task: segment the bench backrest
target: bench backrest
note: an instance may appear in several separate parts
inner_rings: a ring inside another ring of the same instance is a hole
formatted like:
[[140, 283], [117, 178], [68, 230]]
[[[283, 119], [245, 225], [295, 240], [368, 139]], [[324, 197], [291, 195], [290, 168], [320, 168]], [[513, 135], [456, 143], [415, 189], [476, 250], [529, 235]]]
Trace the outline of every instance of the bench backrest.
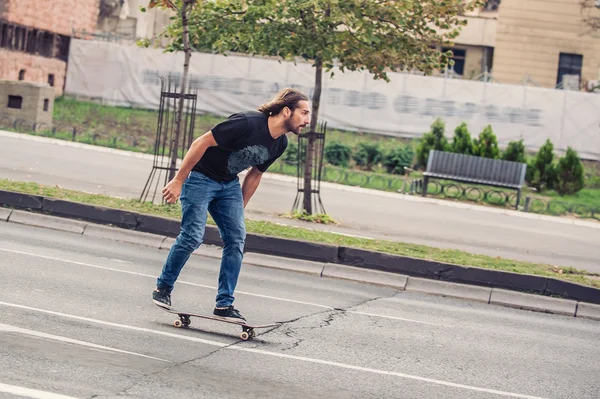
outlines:
[[493, 159], [476, 156], [460, 154], [436, 150], [430, 150], [427, 167], [427, 173], [441, 174], [459, 177], [495, 182], [501, 184], [517, 185], [522, 186], [524, 182], [527, 164], [523, 163]]

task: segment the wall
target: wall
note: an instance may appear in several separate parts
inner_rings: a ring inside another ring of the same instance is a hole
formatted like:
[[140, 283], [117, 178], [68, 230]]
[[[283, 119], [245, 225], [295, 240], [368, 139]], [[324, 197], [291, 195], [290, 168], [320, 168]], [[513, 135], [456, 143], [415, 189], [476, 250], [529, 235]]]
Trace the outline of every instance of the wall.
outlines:
[[579, 54], [583, 55], [582, 81], [598, 79], [600, 64], [600, 37], [590, 36], [581, 21], [582, 16], [579, 2], [571, 0], [503, 0], [500, 5], [498, 27], [495, 50], [493, 75], [495, 80], [504, 83], [521, 83], [528, 73], [535, 83], [542, 87], [556, 87], [559, 57], [560, 52]]
[[[99, 0], [78, 0], [74, 2], [71, 0], [2, 0], [0, 3], [4, 3], [8, 11], [2, 18], [10, 22], [65, 35], [70, 36], [73, 29], [78, 30], [95, 31], [99, 9]], [[78, 6], [73, 6], [75, 2]]]
[[[389, 73], [390, 82], [373, 80], [368, 72], [342, 72], [334, 67], [334, 78], [325, 73], [319, 115], [330, 127], [404, 137], [419, 137], [429, 129], [435, 118], [440, 117], [446, 122], [446, 134], [450, 139], [456, 126], [465, 121], [473, 134], [478, 135], [489, 123], [497, 135], [499, 146], [504, 147], [512, 140], [524, 139], [524, 144], [530, 151], [537, 151], [549, 137], [554, 144], [556, 152], [560, 154], [570, 145], [585, 159], [600, 160], [600, 111], [600, 95], [560, 90], [396, 73]], [[176, 78], [180, 74], [183, 63], [183, 53], [165, 53], [159, 49], [148, 49], [105, 42], [93, 42], [74, 39], [71, 43], [66, 94], [96, 98], [109, 105], [158, 108], [161, 90], [159, 76]], [[282, 88], [288, 86], [296, 87], [310, 96], [314, 85], [314, 68], [308, 63], [281, 62], [260, 58], [193, 53], [190, 64], [189, 87], [198, 93], [197, 111], [227, 116], [239, 110], [252, 109], [269, 100]]]
[[24, 81], [29, 82], [48, 83], [48, 74], [54, 74], [54, 91], [57, 97], [62, 95], [66, 73], [66, 63], [61, 60], [31, 55], [24, 53], [11, 51], [0, 49], [0, 79], [4, 79], [17, 81], [19, 78], [19, 70], [25, 69], [25, 74]]
[[[21, 118], [31, 123], [39, 123], [52, 124], [53, 107], [54, 101], [53, 92], [50, 88], [36, 83], [2, 80], [0, 80], [0, 113], [16, 118]], [[21, 108], [17, 109], [8, 107], [9, 100], [9, 96], [18, 96], [22, 98]], [[43, 109], [46, 102], [47, 108]]]

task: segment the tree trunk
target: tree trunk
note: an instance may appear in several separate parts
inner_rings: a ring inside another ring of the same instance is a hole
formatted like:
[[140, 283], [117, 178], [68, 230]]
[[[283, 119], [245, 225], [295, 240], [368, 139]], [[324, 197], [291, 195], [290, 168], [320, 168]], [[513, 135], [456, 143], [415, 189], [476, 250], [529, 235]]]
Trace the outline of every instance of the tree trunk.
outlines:
[[181, 135], [181, 130], [183, 114], [184, 97], [185, 93], [188, 74], [191, 55], [191, 49], [189, 41], [188, 12], [188, 7], [192, 8], [193, 2], [187, 1], [183, 1], [181, 13], [183, 32], [183, 43], [185, 56], [184, 61], [183, 75], [181, 81], [180, 93], [176, 120], [176, 124], [174, 141], [172, 144], [172, 149], [170, 162], [169, 181], [173, 179], [176, 173], [178, 154], [179, 156], [179, 143]]
[[312, 215], [312, 175], [315, 145], [315, 134], [317, 129], [318, 115], [320, 104], [320, 100], [322, 88], [322, 60], [317, 59], [315, 64], [316, 68], [315, 77], [315, 86], [312, 101], [312, 112], [310, 126], [310, 130], [308, 136], [308, 142], [305, 156], [304, 181], [304, 190], [303, 207], [305, 212]]

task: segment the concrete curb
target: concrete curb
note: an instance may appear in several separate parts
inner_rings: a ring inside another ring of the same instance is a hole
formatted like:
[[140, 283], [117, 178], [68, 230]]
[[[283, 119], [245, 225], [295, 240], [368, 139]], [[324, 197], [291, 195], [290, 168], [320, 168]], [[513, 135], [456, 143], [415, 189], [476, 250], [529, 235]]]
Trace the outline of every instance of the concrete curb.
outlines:
[[79, 234], [83, 234], [84, 231], [87, 224], [84, 222], [75, 221], [75, 220], [59, 218], [46, 215], [14, 210], [11, 214], [7, 221], [9, 222], [45, 228], [64, 231]]
[[2, 208], [0, 208], [0, 221], [2, 221], [7, 222], [12, 212], [10, 209]]
[[155, 248], [160, 248], [166, 237], [153, 234], [134, 231], [124, 229], [93, 224], [87, 224], [84, 231], [84, 235], [98, 238], [102, 238], [148, 246]]
[[406, 291], [411, 291], [420, 292], [450, 297], [466, 299], [480, 302], [489, 303], [492, 289], [490, 288], [453, 283], [426, 279], [410, 277], [407, 282]]
[[404, 290], [410, 277], [404, 275], [371, 270], [367, 270], [354, 267], [327, 263], [324, 266], [321, 276], [348, 280], [392, 287], [402, 290]]
[[[399, 288], [481, 301], [485, 301], [485, 294], [491, 292], [495, 303], [507, 305], [521, 305], [502, 297], [498, 292], [493, 296], [493, 290], [506, 289], [513, 293], [524, 292], [542, 294], [533, 296], [539, 298], [551, 295], [581, 302], [600, 304], [600, 289], [551, 278], [454, 265], [352, 248], [290, 240], [253, 234], [248, 234], [245, 256], [248, 264], [296, 271], [311, 274], [393, 286]], [[0, 204], [36, 212], [28, 219], [18, 211], [13, 211], [7, 218], [9, 222], [14, 222], [13, 213], [25, 224], [64, 230], [83, 234], [140, 244], [162, 249], [169, 249], [179, 231], [179, 221], [112, 209], [97, 207], [0, 190]], [[220, 258], [220, 250], [210, 245], [223, 246], [216, 226], [207, 226], [204, 243], [196, 254]], [[547, 305], [523, 304], [523, 308], [565, 313], [563, 308]], [[61, 217], [83, 220], [83, 222], [66, 223], [49, 220], [56, 219], [39, 213], [55, 212]], [[121, 228], [92, 225], [85, 222], [100, 223], [106, 225], [117, 225]], [[284, 256], [279, 259], [267, 255]]]
[[541, 296], [533, 295], [498, 289], [492, 289], [490, 300], [490, 304], [499, 305], [517, 308], [572, 316], [576, 316], [577, 301]]
[[596, 320], [600, 320], [600, 305], [596, 305], [582, 302], [578, 302], [576, 317], [587, 318]]

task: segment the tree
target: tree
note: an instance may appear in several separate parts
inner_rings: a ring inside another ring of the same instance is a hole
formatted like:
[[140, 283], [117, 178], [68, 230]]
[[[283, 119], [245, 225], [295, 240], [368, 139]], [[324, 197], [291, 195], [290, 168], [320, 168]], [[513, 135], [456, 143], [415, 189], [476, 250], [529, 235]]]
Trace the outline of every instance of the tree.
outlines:
[[[150, 0], [148, 7], [153, 8], [171, 9], [177, 13], [179, 17], [176, 22], [181, 24], [181, 50], [185, 53], [184, 60], [183, 73], [180, 84], [180, 93], [176, 118], [176, 122], [174, 143], [171, 147], [170, 162], [170, 170], [168, 178], [170, 181], [174, 178], [176, 171], [176, 165], [178, 157], [179, 142], [181, 134], [181, 129], [183, 114], [184, 97], [186, 88], [190, 61], [192, 51], [190, 46], [189, 31], [189, 17], [196, 4], [197, 0]], [[144, 40], [137, 43], [146, 47], [150, 44], [150, 40]], [[147, 10], [143, 7], [140, 11], [144, 12]]]
[[456, 153], [468, 155], [472, 155], [474, 151], [473, 150], [473, 145], [471, 137], [467, 127], [467, 124], [463, 122], [460, 125], [456, 127], [454, 134], [452, 143], [450, 147], [451, 151]]
[[535, 158], [532, 163], [528, 168], [528, 182], [540, 192], [544, 189], [548, 188], [549, 189], [553, 188], [556, 180], [556, 169], [554, 165], [554, 160], [553, 145], [549, 138], [546, 141], [538, 151]]
[[589, 26], [592, 31], [596, 31], [600, 30], [600, 0], [581, 0], [580, 3], [583, 23]]
[[[439, 69], [450, 63], [451, 51], [442, 53], [435, 49], [435, 45], [452, 46], [451, 40], [459, 35], [461, 27], [467, 24], [464, 13], [484, 3], [478, 0], [448, 0], [440, 2], [435, 0], [412, 1], [360, 0], [214, 0], [194, 9], [190, 17], [190, 24], [193, 28], [190, 37], [194, 48], [220, 53], [239, 52], [254, 55], [276, 56], [284, 60], [295, 60], [298, 56], [310, 62], [315, 69], [315, 82], [312, 98], [311, 132], [317, 125], [321, 96], [323, 72], [346, 71], [369, 71], [374, 78], [389, 81], [386, 71], [409, 70], [416, 69], [426, 74]], [[312, 213], [310, 190], [312, 165], [314, 153], [314, 137], [309, 133], [304, 175], [305, 184], [304, 209], [307, 213]], [[181, 20], [174, 20], [166, 32], [172, 40], [170, 50], [179, 50], [182, 45], [182, 29]]]
[[448, 150], [450, 146], [444, 134], [445, 128], [445, 123], [438, 117], [431, 126], [431, 131], [426, 133], [422, 136], [421, 141], [417, 149], [417, 166], [426, 168], [430, 149], [444, 151]]
[[474, 147], [474, 155], [482, 157], [495, 159], [499, 158], [500, 151], [499, 150], [496, 136], [493, 132], [491, 125], [487, 125], [484, 129], [480, 134], [478, 139], [475, 140]]
[[556, 189], [559, 194], [564, 195], [574, 194], [584, 188], [584, 168], [577, 152], [569, 146], [565, 155], [566, 156], [560, 158], [558, 163]]
[[526, 163], [525, 149], [523, 139], [517, 141], [510, 141], [506, 149], [502, 154], [502, 160], [512, 161], [513, 162]]

